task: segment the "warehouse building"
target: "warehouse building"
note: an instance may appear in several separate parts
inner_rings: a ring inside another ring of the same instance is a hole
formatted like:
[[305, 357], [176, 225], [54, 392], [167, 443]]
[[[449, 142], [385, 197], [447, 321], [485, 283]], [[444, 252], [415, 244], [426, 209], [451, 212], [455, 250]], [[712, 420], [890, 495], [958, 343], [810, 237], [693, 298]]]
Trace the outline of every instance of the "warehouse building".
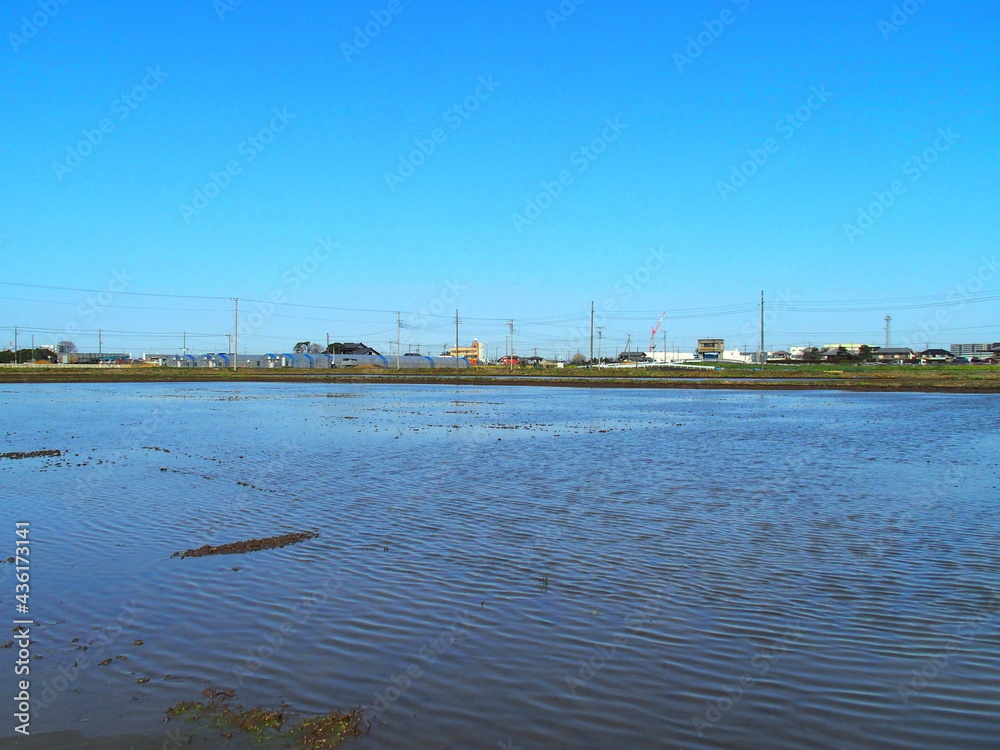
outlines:
[[1000, 343], [973, 343], [969, 344], [950, 344], [950, 352], [957, 357], [964, 357], [968, 358], [975, 357], [990, 357], [998, 350], [1000, 350]]

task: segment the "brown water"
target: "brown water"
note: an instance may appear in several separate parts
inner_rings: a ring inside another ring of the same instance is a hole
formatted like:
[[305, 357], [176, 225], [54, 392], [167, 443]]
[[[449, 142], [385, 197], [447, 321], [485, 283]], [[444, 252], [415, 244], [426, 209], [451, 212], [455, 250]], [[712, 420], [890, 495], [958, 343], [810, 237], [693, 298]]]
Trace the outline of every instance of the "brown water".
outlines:
[[[311, 714], [366, 705], [371, 731], [349, 745], [361, 748], [996, 748], [1000, 737], [1000, 537], [997, 396], [403, 386], [262, 384], [23, 385], [1, 391], [3, 452], [59, 449], [62, 456], [0, 460], [0, 560], [14, 554], [14, 521], [31, 521], [32, 547], [33, 687], [32, 748], [72, 747], [69, 730], [88, 747], [167, 747], [165, 709], [208, 688], [235, 688], [241, 702]], [[178, 550], [300, 531], [321, 536], [283, 549], [205, 558], [170, 558]], [[0, 564], [0, 617], [14, 619], [12, 565]], [[194, 747], [249, 747], [188, 724]], [[13, 649], [0, 651], [0, 688], [6, 702], [14, 693]], [[17, 748], [9, 709], [0, 721], [0, 746]]]

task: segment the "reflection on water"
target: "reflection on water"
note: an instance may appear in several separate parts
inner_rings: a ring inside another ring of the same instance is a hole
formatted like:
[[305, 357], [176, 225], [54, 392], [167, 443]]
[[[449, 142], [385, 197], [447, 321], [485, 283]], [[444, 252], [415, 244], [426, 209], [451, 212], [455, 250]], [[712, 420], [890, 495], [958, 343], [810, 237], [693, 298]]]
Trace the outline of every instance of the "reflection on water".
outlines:
[[[277, 707], [283, 702], [303, 716], [364, 705], [372, 724], [358, 748], [995, 748], [999, 726], [1000, 527], [996, 504], [1000, 438], [988, 427], [999, 400], [989, 395], [778, 393], [314, 384], [170, 385], [9, 386], [1, 393], [5, 451], [61, 450], [62, 455], [0, 461], [1, 520], [12, 549], [14, 520], [32, 522], [32, 576], [34, 734], [64, 731], [92, 738], [163, 737], [165, 709], [210, 688], [234, 688], [243, 704]], [[180, 559], [174, 551], [295, 532], [320, 534], [294, 546], [245, 554]], [[12, 566], [0, 565], [0, 611], [13, 613]], [[32, 747], [66, 747], [61, 739], [36, 737]], [[10, 659], [0, 686], [14, 692]], [[0, 737], [14, 734], [8, 717]]]

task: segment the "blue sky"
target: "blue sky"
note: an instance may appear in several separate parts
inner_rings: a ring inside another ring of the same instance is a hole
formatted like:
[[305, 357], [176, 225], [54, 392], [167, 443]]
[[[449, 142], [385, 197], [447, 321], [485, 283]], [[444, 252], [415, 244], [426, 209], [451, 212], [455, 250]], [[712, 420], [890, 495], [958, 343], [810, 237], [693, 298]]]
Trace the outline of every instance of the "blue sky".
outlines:
[[42, 344], [69, 337], [88, 350], [103, 327], [105, 349], [177, 351], [187, 330], [191, 349], [222, 350], [233, 323], [231, 297], [245, 299], [240, 350], [272, 352], [304, 339], [365, 340], [383, 349], [395, 335], [395, 309], [403, 312], [405, 346], [436, 348], [454, 339], [453, 309], [460, 308], [462, 341], [476, 337], [503, 351], [506, 319], [514, 319], [518, 349], [538, 347], [540, 355], [586, 351], [589, 305], [594, 300], [609, 349], [622, 349], [628, 334], [642, 343], [663, 310], [668, 346], [689, 347], [698, 336], [724, 336], [732, 346], [755, 345], [758, 294], [769, 298], [767, 347], [838, 341], [882, 343], [882, 317], [892, 314], [895, 344], [999, 341], [997, 248], [1000, 208], [997, 174], [1000, 34], [995, 9], [973, 2], [798, 3], [719, 0], [683, 4], [531, 1], [461, 7], [448, 2], [198, 2], [89, 4], [11, 0], [0, 15], [0, 83], [5, 143], [0, 174], [0, 246], [5, 272], [0, 285], [0, 336], [16, 324]]

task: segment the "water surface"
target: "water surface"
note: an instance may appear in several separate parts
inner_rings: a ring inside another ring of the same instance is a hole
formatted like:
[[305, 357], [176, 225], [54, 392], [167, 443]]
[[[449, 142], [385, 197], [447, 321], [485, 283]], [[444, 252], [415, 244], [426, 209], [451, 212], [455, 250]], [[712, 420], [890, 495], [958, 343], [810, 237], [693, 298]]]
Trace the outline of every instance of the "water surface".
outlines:
[[[22, 385], [0, 390], [4, 452], [59, 449], [63, 456], [0, 461], [0, 529], [13, 555], [13, 522], [31, 521], [33, 545], [34, 693], [53, 702], [35, 711], [33, 733], [73, 730], [85, 738], [160, 737], [167, 708], [208, 688], [235, 688], [244, 705], [287, 706], [303, 715], [366, 705], [373, 725], [354, 745], [363, 748], [996, 748], [1000, 700], [998, 464], [997, 396], [814, 392], [656, 391], [522, 387], [247, 383], [235, 385], [173, 384]], [[320, 537], [285, 549], [207, 558], [171, 558], [175, 551], [296, 531], [317, 531]], [[13, 617], [13, 581], [7, 564], [0, 566], [0, 611]], [[13, 692], [12, 659], [4, 659], [0, 688]], [[65, 740], [37, 738], [34, 747], [66, 747]], [[0, 737], [14, 734], [10, 718], [3, 719]]]

